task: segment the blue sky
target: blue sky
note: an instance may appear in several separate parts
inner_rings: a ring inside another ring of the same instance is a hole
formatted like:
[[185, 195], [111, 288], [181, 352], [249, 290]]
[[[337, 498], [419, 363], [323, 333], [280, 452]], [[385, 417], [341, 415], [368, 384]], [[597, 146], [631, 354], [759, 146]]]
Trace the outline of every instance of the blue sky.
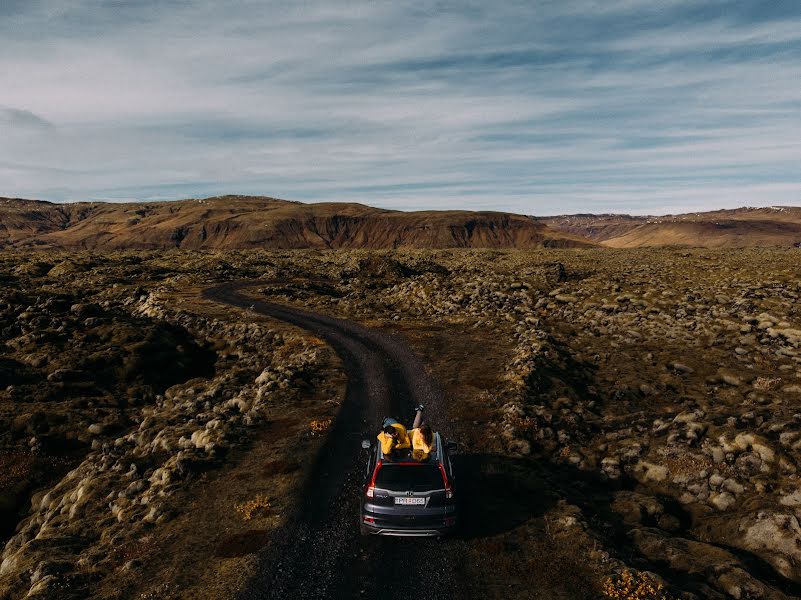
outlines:
[[172, 199], [230, 193], [260, 194], [305, 201], [352, 201], [398, 209], [449, 208], [503, 210], [540, 215], [585, 212], [671, 213], [748, 205], [801, 204], [801, 1], [572, 0], [508, 2], [322, 2], [91, 0], [1, 0], [0, 5], [0, 195], [59, 200]]

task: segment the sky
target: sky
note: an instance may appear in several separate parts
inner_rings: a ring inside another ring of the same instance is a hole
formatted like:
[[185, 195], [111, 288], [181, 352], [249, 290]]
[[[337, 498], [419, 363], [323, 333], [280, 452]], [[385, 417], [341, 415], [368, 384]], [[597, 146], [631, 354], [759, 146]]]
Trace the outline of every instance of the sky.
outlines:
[[385, 1], [55, 0], [0, 0], [0, 195], [61, 201], [178, 199], [231, 193], [263, 195], [302, 201], [354, 201], [384, 208], [498, 210], [537, 215], [612, 212], [663, 214], [742, 206], [801, 205], [801, 3], [796, 0], [671, 0]]

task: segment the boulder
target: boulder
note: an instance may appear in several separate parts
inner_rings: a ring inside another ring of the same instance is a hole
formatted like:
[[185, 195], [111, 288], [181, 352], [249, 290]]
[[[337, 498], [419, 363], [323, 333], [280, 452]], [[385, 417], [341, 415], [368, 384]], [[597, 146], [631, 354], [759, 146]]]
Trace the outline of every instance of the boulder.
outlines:
[[790, 513], [767, 511], [761, 511], [757, 514], [747, 517], [739, 525], [740, 536], [738, 540], [738, 545], [756, 554], [771, 564], [783, 576], [797, 582], [801, 582], [801, 525], [795, 515]]

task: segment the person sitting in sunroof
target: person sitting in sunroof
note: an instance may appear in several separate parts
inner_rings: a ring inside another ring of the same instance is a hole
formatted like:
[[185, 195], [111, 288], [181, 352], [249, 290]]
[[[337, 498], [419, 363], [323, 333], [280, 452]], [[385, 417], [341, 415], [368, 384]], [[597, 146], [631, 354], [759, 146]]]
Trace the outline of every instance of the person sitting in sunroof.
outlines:
[[412, 446], [412, 456], [415, 460], [422, 461], [427, 460], [433, 449], [434, 441], [433, 432], [430, 426], [422, 421], [422, 415], [424, 407], [422, 404], [416, 407], [416, 414], [412, 428], [408, 433], [410, 437]]
[[382, 432], [378, 434], [377, 438], [381, 444], [383, 455], [389, 456], [396, 451], [411, 448], [411, 443], [406, 428], [396, 420], [391, 418], [384, 419]]

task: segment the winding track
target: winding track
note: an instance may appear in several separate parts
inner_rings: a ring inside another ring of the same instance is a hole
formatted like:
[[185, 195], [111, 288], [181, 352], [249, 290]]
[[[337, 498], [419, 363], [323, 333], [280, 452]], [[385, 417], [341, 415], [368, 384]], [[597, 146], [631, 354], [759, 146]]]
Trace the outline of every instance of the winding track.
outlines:
[[410, 594], [427, 598], [461, 597], [456, 572], [457, 553], [451, 544], [432, 539], [399, 539], [360, 536], [358, 530], [358, 495], [361, 491], [366, 459], [360, 449], [361, 432], [378, 430], [383, 417], [393, 415], [403, 421], [411, 421], [413, 407], [421, 403], [426, 405], [426, 418], [437, 430], [446, 431], [444, 401], [437, 385], [428, 375], [420, 359], [398, 338], [351, 322], [304, 310], [255, 300], [240, 293], [242, 288], [264, 282], [241, 282], [204, 289], [203, 296], [213, 301], [243, 308], [252, 307], [257, 312], [302, 328], [325, 340], [341, 357], [348, 379], [347, 391], [340, 412], [318, 457], [304, 491], [298, 515], [283, 529], [270, 550], [260, 555], [256, 571], [239, 596], [243, 600], [262, 598], [328, 598], [375, 597], [384, 600], [408, 598]]

